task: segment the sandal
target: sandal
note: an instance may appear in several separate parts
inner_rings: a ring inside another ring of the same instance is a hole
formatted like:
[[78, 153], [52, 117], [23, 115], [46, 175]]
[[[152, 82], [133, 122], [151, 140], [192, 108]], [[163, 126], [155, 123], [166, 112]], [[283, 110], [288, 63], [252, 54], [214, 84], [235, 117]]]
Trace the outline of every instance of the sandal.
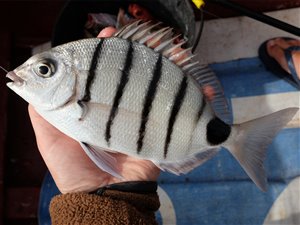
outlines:
[[[294, 63], [292, 57], [292, 52], [296, 51], [300, 51], [300, 46], [292, 46], [286, 49], [282, 49], [284, 50], [285, 57], [288, 63], [289, 68], [291, 72], [291, 73], [288, 72], [284, 70], [278, 62], [272, 57], [268, 54], [267, 49], [267, 44], [271, 39], [266, 41], [259, 47], [259, 57], [260, 59], [268, 70], [278, 76], [284, 79], [297, 88], [300, 89], [300, 80], [297, 75]], [[294, 40], [291, 38], [284, 38], [286, 37], [282, 38], [287, 41], [290, 40]]]

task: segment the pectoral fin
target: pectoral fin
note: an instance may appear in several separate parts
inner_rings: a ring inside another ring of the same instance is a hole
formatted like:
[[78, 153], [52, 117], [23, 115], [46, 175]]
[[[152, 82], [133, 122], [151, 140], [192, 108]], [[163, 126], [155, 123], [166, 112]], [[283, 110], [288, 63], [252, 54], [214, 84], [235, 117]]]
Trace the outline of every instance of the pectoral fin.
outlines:
[[82, 142], [80, 142], [80, 144], [83, 149], [90, 159], [102, 170], [119, 179], [123, 180], [123, 178], [120, 174], [119, 170], [117, 166], [117, 161], [112, 155], [108, 153], [103, 149], [98, 148], [94, 147]]
[[79, 113], [78, 120], [81, 120], [79, 121], [83, 120], [86, 115], [88, 111], [88, 107], [86, 102], [79, 100], [78, 99], [77, 104], [79, 107]]

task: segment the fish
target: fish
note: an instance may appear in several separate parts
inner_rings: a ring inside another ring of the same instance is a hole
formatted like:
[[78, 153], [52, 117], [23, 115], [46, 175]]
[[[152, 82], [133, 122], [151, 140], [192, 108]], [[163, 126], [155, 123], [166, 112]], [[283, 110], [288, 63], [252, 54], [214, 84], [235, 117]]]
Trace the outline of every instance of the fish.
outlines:
[[[91, 38], [78, 40], [57, 46], [47, 51], [34, 55], [21, 65], [6, 75], [11, 81], [6, 84], [13, 91], [33, 106], [40, 115], [62, 132], [79, 142], [85, 152], [99, 168], [115, 177], [122, 179], [113, 153], [122, 153], [136, 158], [149, 160], [162, 170], [178, 175], [187, 173], [217, 155], [222, 147], [226, 148], [234, 157], [259, 189], [266, 192], [267, 182], [263, 162], [266, 157], [267, 148], [273, 138], [285, 124], [289, 122], [298, 111], [298, 108], [289, 108], [240, 124], [231, 124], [231, 116], [222, 87], [215, 73], [207, 65], [202, 65], [191, 56], [181, 57], [190, 50], [173, 51], [185, 44], [184, 40], [174, 44], [175, 37], [170, 37], [171, 27], [155, 29], [160, 25], [137, 21], [120, 29], [114, 36], [106, 38]], [[204, 87], [212, 87], [214, 94], [213, 98], [205, 96]]]

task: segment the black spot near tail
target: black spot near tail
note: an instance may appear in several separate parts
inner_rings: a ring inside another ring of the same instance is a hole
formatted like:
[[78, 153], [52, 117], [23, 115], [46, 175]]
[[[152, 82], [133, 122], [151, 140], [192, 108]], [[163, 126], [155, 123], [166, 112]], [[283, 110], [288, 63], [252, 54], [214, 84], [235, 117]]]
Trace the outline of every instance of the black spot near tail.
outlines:
[[217, 145], [222, 143], [226, 141], [228, 138], [231, 132], [231, 126], [225, 123], [221, 120], [219, 118], [215, 117], [207, 124], [207, 141], [212, 145]]

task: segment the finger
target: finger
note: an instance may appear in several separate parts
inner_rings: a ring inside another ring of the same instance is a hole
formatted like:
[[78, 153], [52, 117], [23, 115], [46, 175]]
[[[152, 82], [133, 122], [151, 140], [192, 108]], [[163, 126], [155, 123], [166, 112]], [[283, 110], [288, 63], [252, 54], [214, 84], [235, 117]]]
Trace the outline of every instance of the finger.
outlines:
[[28, 106], [28, 111], [31, 118], [40, 118], [41, 116], [35, 111], [34, 107], [30, 104]]
[[99, 33], [97, 37], [99, 38], [106, 37], [110, 37], [116, 32], [116, 28], [112, 27], [107, 27], [105, 28]]
[[34, 128], [39, 127], [44, 128], [43, 130], [45, 130], [45, 128], [53, 127], [50, 123], [49, 123], [41, 116], [37, 113], [33, 106], [29, 104], [28, 109], [29, 114], [32, 124]]
[[28, 110], [30, 118], [36, 137], [38, 144], [42, 141], [43, 142], [50, 142], [56, 139], [58, 136], [62, 136], [63, 134], [57, 129], [52, 125], [36, 112], [36, 111], [32, 105], [28, 105]]

